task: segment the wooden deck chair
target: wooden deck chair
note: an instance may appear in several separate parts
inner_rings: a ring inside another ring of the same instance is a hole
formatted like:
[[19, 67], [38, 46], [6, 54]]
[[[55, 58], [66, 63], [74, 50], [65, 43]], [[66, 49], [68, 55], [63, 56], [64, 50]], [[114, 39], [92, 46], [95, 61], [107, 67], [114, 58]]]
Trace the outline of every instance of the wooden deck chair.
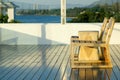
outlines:
[[79, 39], [72, 39], [71, 42], [71, 54], [70, 56], [71, 68], [112, 68], [112, 66], [110, 58], [109, 43], [113, 28], [114, 27], [115, 19], [111, 17], [108, 24], [107, 25], [104, 30], [101, 34], [100, 40], [99, 37], [97, 36], [99, 36], [98, 32], [94, 32], [90, 33], [92, 32], [89, 33], [89, 31], [83, 34], [82, 33], [81, 31], [79, 34]]

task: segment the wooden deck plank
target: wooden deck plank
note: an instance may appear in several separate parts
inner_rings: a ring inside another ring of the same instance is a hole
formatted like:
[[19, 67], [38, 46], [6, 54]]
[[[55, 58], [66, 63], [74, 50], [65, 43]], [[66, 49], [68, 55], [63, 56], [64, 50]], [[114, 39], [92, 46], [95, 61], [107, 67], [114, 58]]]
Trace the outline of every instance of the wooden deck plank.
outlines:
[[79, 70], [77, 69], [72, 69], [71, 72], [71, 76], [70, 80], [80, 80], [82, 79], [78, 79], [79, 75]]
[[115, 60], [116, 65], [120, 70], [120, 63], [119, 62], [120, 60], [118, 56], [119, 53], [114, 46], [111, 46], [111, 48], [114, 54], [112, 54]]
[[115, 57], [115, 53], [112, 48], [114, 46], [110, 46], [111, 57], [112, 59], [113, 68], [113, 72], [115, 76], [115, 78], [120, 79], [120, 76], [117, 74], [120, 74], [120, 72], [118, 67], [119, 63], [118, 65], [119, 62], [116, 56]]
[[[12, 73], [13, 73], [18, 70], [21, 64], [21, 62], [25, 60], [28, 56], [24, 57], [19, 60], [15, 62], [17, 63], [14, 62], [11, 67], [10, 65], [11, 68], [13, 68], [9, 71], [9, 73], [10, 71], [9, 75], [12, 75], [10, 73]], [[30, 51], [32, 48], [31, 46], [31, 48]], [[26, 50], [25, 52], [27, 53]], [[33, 48], [34, 48], [34, 47], [33, 46]], [[29, 51], [29, 50], [28, 49], [28, 51]], [[6, 75], [6, 77], [7, 77], [7, 76]]]
[[[9, 79], [12, 75], [14, 75], [15, 73], [18, 72], [19, 70], [24, 71], [24, 69], [21, 69], [23, 67], [26, 68], [24, 66], [30, 63], [30, 62], [29, 62], [26, 64], [26, 63], [22, 62], [27, 59], [31, 60], [33, 58], [28, 56], [31, 56], [31, 54], [27, 55], [27, 56], [20, 60], [15, 63], [13, 63], [13, 65], [11, 66], [12, 67], [12, 69], [10, 69], [10, 71], [8, 71], [7, 75], [4, 75], [4, 77], [0, 79], [5, 80]], [[33, 49], [29, 49], [32, 50], [31, 53], [34, 52], [35, 50], [34, 50], [34, 46]], [[21, 65], [21, 66], [17, 66], [17, 65]], [[23, 63], [21, 64], [21, 63]], [[29, 58], [28, 58], [29, 57]], [[9, 73], [9, 74], [8, 74]]]
[[[9, 62], [14, 59], [11, 58], [14, 57], [16, 52], [17, 52], [17, 51], [13, 49], [7, 48], [8, 50], [4, 51], [3, 50], [7, 49], [5, 48], [6, 49], [2, 49], [0, 55], [0, 66], [2, 63], [2, 66], [4, 62], [4, 64], [7, 63], [9, 60]], [[8, 53], [10, 54], [5, 54]], [[4, 57], [3, 58], [3, 56], [4, 56]]]
[[[10, 75], [9, 80], [21, 79], [21, 80], [31, 71], [33, 66], [35, 66], [35, 63], [32, 62], [37, 58], [33, 56], [35, 56], [35, 53], [36, 55], [38, 51], [36, 46], [35, 48], [32, 52], [31, 50], [32, 55], [30, 54], [31, 55], [30, 59], [25, 61], [25, 60], [20, 63], [23, 63], [23, 65], [20, 69], [20, 70], [19, 70], [11, 76]], [[38, 49], [42, 49], [44, 47], [41, 47]], [[47, 46], [46, 45], [46, 47], [47, 47]], [[38, 57], [39, 57], [39, 56], [38, 55]], [[21, 70], [21, 69], [22, 69], [23, 70]], [[18, 76], [19, 76], [19, 77], [18, 78]]]
[[2, 66], [6, 68], [4, 71], [5, 72], [1, 72], [0, 79], [4, 76], [7, 76], [5, 75], [10, 73], [9, 72], [19, 65], [20, 62], [21, 64], [21, 60], [26, 59], [28, 57], [21, 59], [20, 58], [18, 59], [12, 60], [16, 62], [17, 63], [14, 63], [10, 62], [12, 63], [7, 69], [6, 66]]
[[[64, 59], [66, 54], [64, 53], [67, 51], [68, 47], [64, 46], [63, 50], [61, 51], [60, 55], [56, 55], [58, 56], [58, 59], [50, 73], [47, 79], [48, 80], [54, 80], [59, 69], [61, 64], [62, 63]], [[60, 76], [60, 75], [59, 74], [59, 76]]]
[[[44, 54], [44, 51], [48, 51], [46, 50], [48, 47], [44, 47], [44, 49], [39, 49], [39, 50], [43, 50], [41, 52], [39, 52], [40, 54], [39, 53], [37, 58], [32, 62], [32, 64], [36, 64], [30, 67], [31, 68], [31, 70], [28, 69], [27, 74], [26, 73], [24, 77], [22, 76], [22, 78], [20, 78], [21, 79], [23, 78], [23, 79], [27, 79], [30, 80], [30, 78], [32, 78], [35, 72], [32, 70], [39, 69], [39, 67], [41, 67], [42, 64], [43, 62], [42, 62], [42, 57], [40, 56], [41, 54], [46, 55]], [[37, 59], [39, 59], [39, 62], [36, 62]], [[31, 76], [28, 74], [31, 73]], [[35, 66], [35, 65], [38, 65], [38, 66]], [[35, 56], [36, 56], [36, 55]], [[40, 59], [39, 58], [40, 58]]]
[[41, 77], [40, 76], [39, 80], [46, 80], [48, 77], [51, 71], [58, 60], [59, 58], [60, 57], [56, 55], [60, 55], [62, 51], [64, 48], [64, 46], [61, 46], [61, 49], [60, 47], [57, 53], [59, 54], [55, 55], [55, 56], [52, 60], [50, 64], [48, 65], [46, 69], [43, 73]]
[[[21, 54], [21, 53], [23, 54], [21, 51], [24, 51], [24, 50], [29, 50], [30, 48], [27, 49], [26, 48], [25, 46], [21, 46], [24, 47], [22, 50], [21, 47], [20, 48], [18, 48], [18, 50], [16, 48], [14, 49], [14, 47], [13, 46], [9, 46], [9, 47], [6, 46], [6, 47], [4, 46], [5, 49], [8, 49], [8, 52], [3, 52], [2, 54], [5, 55], [5, 59], [3, 59], [2, 61], [0, 61], [0, 63], [3, 63], [8, 61], [8, 62], [12, 62], [14, 56], [15, 57], [16, 54], [20, 53]], [[6, 56], [5, 53], [8, 53]], [[29, 46], [29, 47], [33, 47], [33, 46]], [[11, 47], [13, 47], [11, 48]], [[3, 49], [4, 50], [4, 49]], [[20, 51], [20, 52], [19, 51]], [[16, 57], [17, 57], [17, 56]]]
[[85, 73], [86, 77], [85, 79], [88, 80], [93, 80], [93, 76], [92, 69], [86, 69], [86, 73], [85, 71], [86, 75]]
[[83, 80], [87, 79], [86, 78], [86, 70], [84, 69], [79, 69], [79, 72], [78, 79]]
[[[9, 47], [0, 46], [0, 51], [1, 51], [1, 54], [0, 54], [0, 61], [1, 61], [0, 64], [2, 61], [5, 60], [6, 58], [11, 57], [11, 55], [14, 55], [14, 52], [13, 52], [14, 50]], [[10, 51], [10, 53], [8, 53]], [[4, 48], [3, 47], [4, 47]], [[12, 51], [12, 52], [11, 51]], [[13, 52], [13, 53], [12, 52]], [[4, 54], [3, 54], [4, 53]]]
[[114, 73], [112, 69], [106, 69], [106, 75], [108, 76], [109, 80], [117, 80], [117, 78], [116, 78]]
[[69, 47], [64, 54], [65, 54], [65, 58], [63, 60], [57, 73], [56, 74], [55, 80], [62, 80], [63, 76], [65, 72], [65, 70], [69, 60]]
[[[36, 61], [37, 59], [40, 60], [37, 58], [41, 58], [42, 61], [42, 58], [43, 57], [45, 57], [45, 54], [44, 53], [47, 51], [47, 47], [45, 50], [45, 47], [41, 53], [44, 54], [42, 56], [42, 57], [38, 57], [37, 57]], [[35, 68], [37, 66], [32, 66]], [[28, 76], [29, 76], [29, 74], [25, 75]], [[25, 77], [24, 79], [26, 79]], [[39, 62], [40, 62], [40, 61], [39, 60]], [[41, 62], [41, 63], [42, 63], [43, 62]]]
[[[65, 63], [63, 62], [63, 64], [65, 65], [64, 67], [65, 69], [62, 70], [62, 72], [64, 72], [64, 73], [63, 75], [62, 78], [60, 78], [60, 80], [70, 80], [70, 76], [71, 76], [71, 68], [70, 68], [70, 45], [69, 48], [67, 52], [68, 53], [65, 59], [66, 60]], [[66, 64], [66, 65], [65, 64]], [[64, 71], [63, 71], [64, 70]]]
[[[101, 74], [102, 76], [102, 70], [98, 69], [93, 69], [93, 79], [96, 80], [102, 80], [101, 77], [102, 79]], [[104, 80], [104, 79], [103, 78], [103, 80]]]
[[119, 69], [120, 69], [120, 65], [119, 61], [120, 61], [119, 53], [115, 47], [116, 46], [111, 46], [112, 51], [113, 49], [114, 54], [113, 54], [115, 57], [115, 62], [116, 62]]
[[[50, 50], [50, 48], [49, 47], [51, 46], [49, 46], [45, 47], [45, 45], [43, 49], [38, 49], [40, 50], [38, 55], [36, 56], [40, 55], [39, 56], [34, 62], [35, 65], [33, 66], [31, 71], [28, 73], [27, 74], [24, 78], [24, 80], [28, 80], [32, 79], [32, 78], [34, 75], [39, 69], [40, 66], [41, 68], [42, 62], [41, 63], [42, 56], [41, 58], [42, 55], [45, 56], [44, 52], [45, 54], [45, 52]], [[42, 51], [41, 52], [41, 50], [42, 50]]]
[[111, 48], [110, 50], [111, 56], [110, 54], [111, 58], [111, 61], [113, 66], [112, 71], [110, 76], [109, 74], [110, 80], [117, 80], [117, 77], [115, 72], [116, 72], [117, 69], [118, 71], [118, 67], [116, 67], [116, 64], [113, 57], [114, 55], [112, 54], [114, 54], [112, 50]]
[[55, 46], [54, 47], [49, 50], [51, 51], [45, 52], [51, 55], [48, 55], [50, 56], [45, 58], [47, 59], [43, 61], [41, 67], [39, 69], [34, 75], [31, 80], [39, 80], [39, 79], [42, 74], [46, 69], [49, 64], [50, 64], [52, 59], [54, 58], [55, 54], [52, 53], [57, 53], [57, 52], [59, 49], [59, 47]]
[[70, 60], [68, 60], [67, 66], [66, 66], [64, 74], [61, 80], [70, 80], [71, 69], [70, 66]]
[[[20, 60], [22, 58], [20, 56], [15, 58], [16, 59], [12, 59], [11, 57], [12, 56], [12, 57], [15, 56], [16, 53], [17, 55], [18, 51], [14, 52], [16, 51], [13, 52], [15, 53], [11, 52], [15, 55], [12, 55], [8, 56], [7, 60], [6, 58], [4, 62], [2, 61], [3, 62], [0, 61], [1, 62], [0, 67], [0, 73], [4, 71], [6, 71], [6, 67], [8, 70], [11, 65], [12, 67], [13, 62], [14, 64], [15, 62]], [[9, 53], [11, 54], [10, 50]], [[5, 70], [3, 68], [4, 66]], [[8, 59], [11, 58], [10, 60]], [[24, 51], [23, 49], [22, 51]], [[3, 52], [2, 54], [4, 54]], [[9, 48], [8, 47], [8, 49], [9, 49]], [[1, 68], [2, 68], [2, 69], [1, 70]]]
[[[103, 70], [97, 69], [86, 69], [88, 70], [83, 69], [77, 70], [79, 69], [71, 70], [70, 66], [69, 57], [70, 56], [69, 52], [70, 46], [66, 45], [38, 45], [40, 46], [34, 45], [22, 45], [18, 46], [0, 46], [0, 52], [1, 50], [0, 57], [0, 80], [119, 80], [120, 78], [119, 73], [120, 75], [120, 62], [119, 64], [120, 58], [120, 49], [119, 51], [120, 45], [110, 45], [111, 60], [113, 65], [113, 69], [112, 70], [106, 69], [101, 69]], [[81, 75], [79, 74], [82, 73]], [[79, 72], [80, 71], [82, 72]]]

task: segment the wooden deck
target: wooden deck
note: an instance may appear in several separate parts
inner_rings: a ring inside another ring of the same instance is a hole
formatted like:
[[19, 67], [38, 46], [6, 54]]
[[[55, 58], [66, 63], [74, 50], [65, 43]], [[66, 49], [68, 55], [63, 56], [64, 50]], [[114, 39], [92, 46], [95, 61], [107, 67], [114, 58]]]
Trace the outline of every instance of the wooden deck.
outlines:
[[29, 46], [25, 45], [17, 46], [0, 46], [0, 80], [120, 80], [120, 45], [111, 45], [110, 48], [111, 56], [113, 67], [113, 69], [77, 69], [71, 70], [70, 66], [69, 57], [69, 45], [41, 45], [37, 46], [33, 45]]

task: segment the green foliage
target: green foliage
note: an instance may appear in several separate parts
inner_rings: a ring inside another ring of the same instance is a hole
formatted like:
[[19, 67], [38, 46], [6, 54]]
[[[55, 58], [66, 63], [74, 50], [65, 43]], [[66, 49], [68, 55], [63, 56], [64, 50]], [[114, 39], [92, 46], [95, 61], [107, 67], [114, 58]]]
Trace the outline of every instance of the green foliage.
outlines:
[[120, 22], [120, 13], [116, 13], [114, 16], [114, 17], [116, 21], [116, 22]]
[[16, 20], [12, 20], [8, 23], [22, 23]]
[[76, 18], [70, 21], [73, 22], [78, 22], [76, 23], [81, 22], [87, 22], [85, 23], [92, 22], [102, 22], [104, 18], [104, 14], [98, 12], [84, 11], [84, 12], [78, 15], [77, 18]]
[[0, 14], [0, 23], [8, 23], [8, 16], [6, 15]]
[[0, 23], [16, 23], [20, 23], [20, 22], [16, 20], [12, 20], [9, 22], [8, 21], [8, 15], [6, 15], [0, 14]]
[[116, 20], [116, 22], [120, 22], [120, 12], [117, 8], [117, 11], [114, 6], [113, 8], [113, 5], [108, 5], [107, 4], [100, 6], [101, 5], [97, 5], [91, 8], [83, 8], [83, 10], [81, 9], [80, 8], [81, 12], [75, 17], [77, 18], [75, 18], [68, 22], [78, 23], [81, 22], [102, 22], [104, 18], [104, 17], [111, 18], [109, 17], [114, 17]]
[[22, 9], [21, 10], [17, 10], [17, 14], [24, 15], [60, 15], [60, 9], [50, 9], [52, 10], [47, 9], [39, 10], [34, 10], [28, 9], [30, 10]]

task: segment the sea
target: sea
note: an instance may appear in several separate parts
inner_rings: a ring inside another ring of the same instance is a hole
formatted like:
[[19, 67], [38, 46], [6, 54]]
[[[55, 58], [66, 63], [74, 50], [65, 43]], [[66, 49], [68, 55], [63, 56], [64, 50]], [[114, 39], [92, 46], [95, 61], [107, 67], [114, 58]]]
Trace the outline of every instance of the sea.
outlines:
[[[48, 16], [44, 15], [46, 16], [36, 15], [16, 15], [15, 18], [15, 20], [19, 21], [23, 23], [60, 23], [61, 21], [61, 17], [59, 16]], [[68, 21], [69, 21], [72, 19], [70, 18], [65, 19]]]

